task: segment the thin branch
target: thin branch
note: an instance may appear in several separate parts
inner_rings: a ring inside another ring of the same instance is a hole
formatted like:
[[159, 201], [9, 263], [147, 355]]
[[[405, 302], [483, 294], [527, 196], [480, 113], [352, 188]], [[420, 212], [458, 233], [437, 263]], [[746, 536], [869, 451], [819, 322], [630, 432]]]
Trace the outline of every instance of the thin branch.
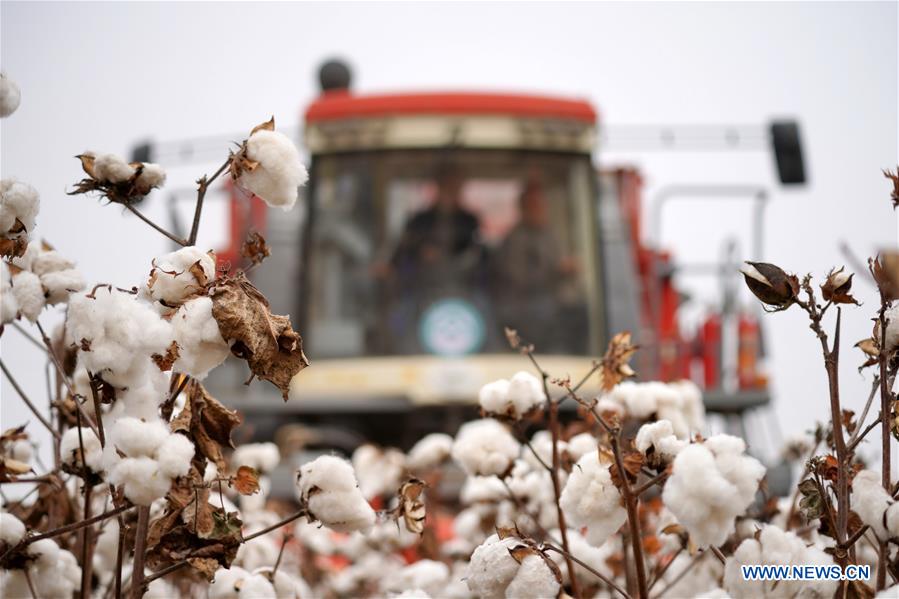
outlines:
[[129, 505], [123, 505], [95, 516], [36, 535], [27, 538], [21, 543], [27, 545], [37, 541], [62, 535], [102, 521], [132, 509], [135, 506]]
[[187, 241], [176, 236], [147, 217], [133, 206], [129, 203], [125, 203], [123, 206], [155, 230], [177, 244], [184, 246], [189, 245]]
[[641, 599], [646, 599], [648, 595], [647, 576], [642, 544], [642, 535], [638, 512], [638, 497], [632, 493], [622, 458], [618, 434], [610, 435], [610, 440], [621, 484], [620, 489], [624, 499], [636, 569], [638, 594]]
[[[82, 549], [81, 554], [82, 558], [81, 569], [81, 597], [86, 598], [91, 597], [92, 569], [92, 548], [93, 538], [91, 526], [85, 526], [82, 530]], [[85, 520], [90, 518], [92, 494], [92, 487], [85, 479], [84, 486], [84, 505], [83, 516]]]
[[668, 590], [677, 584], [692, 568], [708, 554], [708, 552], [701, 552], [696, 554], [691, 562], [670, 582], [659, 592], [655, 599], [658, 599], [665, 596]]
[[19, 396], [30, 410], [52, 435], [57, 441], [61, 439], [60, 435], [46, 419], [37, 409], [24, 392], [10, 372], [7, 368], [4, 362], [0, 358], [0, 368], [9, 381], [12, 386]]
[[877, 427], [880, 423], [882, 419], [881, 414], [876, 419], [869, 424], [861, 433], [857, 435], [847, 447], [848, 452], [853, 452], [855, 448], [864, 438], [870, 431]]
[[662, 483], [669, 475], [665, 470], [651, 479], [647, 481], [642, 485], [633, 490], [633, 493], [636, 497], [641, 495], [655, 485]]
[[630, 599], [630, 595], [612, 580], [607, 577], [579, 559], [570, 553], [561, 548], [548, 544], [544, 544], [543, 547], [546, 550], [557, 552], [567, 559], [576, 563], [598, 578], [607, 585], [616, 591], [626, 599]]
[[94, 412], [97, 418], [98, 434], [101, 445], [101, 448], [105, 448], [105, 434], [102, 416], [101, 415], [101, 404], [98, 386], [93, 374], [89, 371], [87, 372], [93, 400]]
[[661, 580], [664, 575], [670, 567], [676, 560], [676, 558], [684, 551], [682, 546], [672, 557], [654, 576], [654, 578], [648, 586], [648, 590], [651, 591], [652, 589], [659, 580]]
[[266, 534], [298, 519], [303, 516], [307, 515], [308, 512], [304, 509], [303, 509], [295, 513], [270, 526], [243, 538], [243, 542], [247, 542], [258, 537]]
[[196, 243], [205, 196], [210, 184], [224, 172], [231, 162], [230, 156], [209, 179], [205, 175], [198, 180], [198, 192], [193, 221], [190, 234], [185, 245], [192, 246]]
[[132, 599], [141, 599], [144, 593], [144, 566], [145, 560], [149, 521], [149, 506], [139, 506], [138, 511], [138, 518], [135, 541], [133, 566], [131, 577], [131, 595]]
[[46, 352], [46, 349], [43, 344], [36, 339], [29, 333], [18, 322], [14, 321], [11, 324], [14, 329], [16, 330], [32, 344], [41, 350], [41, 351]]
[[862, 425], [866, 419], [874, 397], [879, 387], [879, 376], [875, 375], [870, 393], [862, 412], [862, 413], [858, 420], [858, 426], [850, 439], [850, 443], [855, 441], [855, 438], [859, 435]]

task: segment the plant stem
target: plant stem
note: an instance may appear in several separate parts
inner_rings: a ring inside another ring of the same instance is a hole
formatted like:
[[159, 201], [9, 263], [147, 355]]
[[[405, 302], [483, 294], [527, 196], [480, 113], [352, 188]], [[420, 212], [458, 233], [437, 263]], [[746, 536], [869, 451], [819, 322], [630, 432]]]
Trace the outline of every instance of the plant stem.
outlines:
[[29, 409], [53, 436], [57, 441], [61, 439], [60, 435], [46, 419], [37, 409], [24, 392], [10, 372], [7, 368], [4, 362], [0, 358], [0, 368], [14, 389]]
[[134, 214], [149, 226], [169, 239], [179, 245], [184, 246], [188, 245], [187, 241], [178, 237], [164, 228], [157, 224], [146, 216], [132, 205], [125, 202], [124, 207]]
[[89, 518], [67, 525], [30, 537], [23, 541], [26, 545], [39, 540], [50, 538], [78, 530], [122, 513], [134, 507], [130, 505], [125, 505]]
[[625, 504], [635, 564], [637, 580], [637, 594], [640, 599], [648, 599], [647, 579], [642, 544], [642, 535], [638, 512], [638, 497], [632, 493], [622, 458], [619, 439], [617, 434], [609, 436], [621, 483], [621, 489]]
[[[82, 536], [81, 593], [81, 597], [86, 598], [91, 598], [92, 566], [92, 530], [90, 524], [82, 529]], [[84, 506], [83, 515], [84, 519], [89, 519], [91, 511], [92, 486], [85, 481], [84, 494]]]
[[134, 550], [133, 566], [131, 578], [131, 595], [132, 599], [141, 599], [144, 593], [144, 568], [149, 520], [149, 506], [138, 506], [138, 518]]
[[191, 230], [189, 236], [184, 245], [190, 246], [195, 245], [198, 233], [205, 196], [209, 185], [225, 171], [231, 161], [230, 156], [209, 179], [205, 175], [198, 180], [198, 192], [194, 215]]
[[[880, 384], [881, 411], [880, 415], [881, 425], [881, 460], [882, 487], [889, 493], [891, 489], [891, 450], [890, 446], [891, 430], [891, 395], [888, 384], [887, 366], [886, 336], [888, 321], [885, 314], [889, 304], [881, 289], [881, 305], [878, 316], [880, 328], [880, 334], [878, 360]], [[885, 543], [881, 542], [879, 548], [879, 554], [876, 590], [884, 590], [886, 583], [886, 574], [888, 551]]]

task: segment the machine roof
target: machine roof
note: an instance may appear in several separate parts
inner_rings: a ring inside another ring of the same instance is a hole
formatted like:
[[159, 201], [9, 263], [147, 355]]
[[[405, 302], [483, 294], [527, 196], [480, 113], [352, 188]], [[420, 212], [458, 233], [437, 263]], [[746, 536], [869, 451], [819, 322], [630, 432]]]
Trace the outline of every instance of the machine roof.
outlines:
[[345, 91], [331, 91], [323, 94], [307, 108], [305, 118], [306, 124], [341, 119], [395, 116], [448, 114], [459, 115], [495, 115], [572, 120], [593, 125], [597, 119], [597, 114], [590, 102], [564, 98], [523, 94], [440, 92], [367, 95], [354, 95]]

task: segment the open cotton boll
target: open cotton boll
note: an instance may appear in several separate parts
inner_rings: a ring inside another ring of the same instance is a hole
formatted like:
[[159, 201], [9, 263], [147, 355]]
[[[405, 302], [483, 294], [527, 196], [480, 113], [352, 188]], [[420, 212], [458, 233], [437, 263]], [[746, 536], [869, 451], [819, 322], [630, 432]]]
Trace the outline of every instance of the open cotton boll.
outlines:
[[509, 381], [505, 379], [500, 379], [481, 386], [478, 397], [481, 409], [490, 414], [502, 414], [506, 412], [507, 408], [507, 399], [509, 387]]
[[[597, 547], [590, 544], [578, 530], [568, 529], [567, 534], [570, 553], [579, 560], [610, 579], [614, 579], [615, 575], [609, 566], [609, 561], [620, 547], [620, 542], [612, 539]], [[575, 575], [582, 584], [591, 585], [596, 581], [596, 576], [582, 565], [575, 563]], [[565, 584], [570, 584], [570, 576], [563, 555], [554, 552], [549, 555], [559, 567]], [[561, 539], [561, 532], [558, 528], [550, 531], [551, 538]]]
[[99, 439], [89, 427], [80, 428], [80, 443], [79, 439], [79, 428], [75, 427], [69, 429], [64, 433], [60, 442], [60, 457], [63, 463], [79, 471], [82, 466], [81, 448], [82, 442], [84, 449], [84, 462], [89, 469], [95, 473], [101, 473], [103, 469], [103, 459], [102, 447]]
[[19, 87], [5, 72], [0, 72], [0, 118], [5, 118], [11, 115], [16, 111], [20, 104], [21, 94]]
[[263, 443], [255, 443], [242, 445], [235, 449], [231, 460], [232, 464], [235, 469], [242, 465], [248, 466], [257, 470], [261, 473], [270, 473], [279, 464], [281, 457], [278, 447], [274, 443], [268, 442]]
[[741, 439], [728, 435], [715, 435], [701, 444], [692, 444], [683, 449], [674, 460], [671, 476], [665, 486], [662, 497], [665, 505], [688, 531], [696, 544], [701, 547], [722, 544], [734, 530], [734, 521], [752, 502], [765, 469], [756, 459], [745, 455], [745, 444]]
[[124, 485], [124, 492], [126, 497], [136, 505], [148, 506], [156, 500], [165, 496], [171, 485], [171, 479], [162, 473], [157, 462], [149, 457], [140, 457], [138, 458], [123, 458], [109, 471], [108, 482], [117, 485]]
[[545, 399], [542, 385], [539, 379], [530, 373], [525, 371], [521, 371], [512, 376], [509, 382], [507, 400], [513, 405], [518, 416], [524, 415], [540, 406], [544, 403]]
[[176, 588], [160, 577], [151, 581], [147, 587], [147, 589], [142, 598], [143, 599], [170, 599], [179, 595]]
[[77, 270], [72, 268], [58, 271], [50, 272], [40, 276], [40, 280], [46, 294], [46, 300], [49, 305], [56, 305], [62, 303], [67, 302], [70, 294], [84, 290], [86, 285], [83, 275]]
[[247, 158], [259, 164], [252, 170], [244, 169], [240, 177], [240, 185], [259, 197], [270, 206], [290, 210], [297, 200], [298, 188], [307, 182], [308, 174], [300, 159], [299, 152], [291, 140], [281, 133], [262, 129], [252, 134], [247, 141]]
[[385, 578], [381, 585], [382, 591], [389, 593], [396, 593], [419, 590], [431, 596], [440, 596], [442, 590], [449, 580], [450, 571], [447, 565], [441, 562], [428, 559], [423, 559], [405, 567]]
[[466, 574], [466, 582], [470, 590], [482, 599], [501, 598], [505, 596], [505, 591], [518, 571], [519, 565], [509, 551], [520, 544], [520, 540], [513, 537], [508, 537], [502, 540], [494, 533], [473, 551], [471, 556]]
[[179, 306], [188, 297], [202, 290], [207, 283], [215, 278], [215, 260], [210, 254], [201, 250], [195, 246], [189, 246], [159, 257], [153, 260], [153, 266], [146, 282], [145, 287], [150, 297], [167, 307], [172, 308]]
[[[536, 469], [544, 468], [544, 464], [548, 465], [552, 463], [553, 459], [552, 436], [550, 432], [545, 430], [540, 430], [533, 435], [530, 442], [530, 448], [523, 448], [523, 457], [530, 467]], [[557, 448], [560, 454], [564, 453], [567, 449], [567, 443], [561, 441], [557, 441]]]
[[349, 462], [335, 456], [320, 456], [315, 460], [301, 466], [297, 481], [301, 502], [306, 505], [312, 516], [333, 530], [339, 532], [368, 531], [374, 524], [376, 519], [374, 511], [365, 499], [358, 487], [353, 469]]
[[133, 376], [143, 371], [153, 354], [164, 354], [171, 341], [171, 326], [146, 302], [128, 293], [104, 287], [95, 290], [92, 298], [82, 294], [74, 294], [70, 299], [67, 320], [68, 331], [76, 345], [80, 346], [79, 359], [83, 366], [95, 374], [99, 374], [108, 382], [118, 387], [127, 387], [134, 384]]
[[208, 590], [208, 599], [236, 599], [238, 596], [238, 587], [240, 582], [250, 575], [248, 571], [236, 566], [231, 566], [229, 569], [221, 568], [215, 572], [214, 579]]
[[[131, 179], [135, 174], [135, 168], [118, 155], [108, 153], [96, 155], [94, 158], [93, 169], [95, 177], [98, 181], [112, 183], [122, 183]], [[85, 153], [86, 156], [91, 153]]]
[[11, 275], [8, 267], [6, 261], [0, 261], [0, 319], [2, 319], [2, 324], [6, 324], [13, 321], [17, 317], [19, 308], [11, 286]]
[[470, 590], [482, 599], [496, 599], [505, 597], [514, 599], [556, 597], [560, 589], [559, 583], [543, 558], [535, 554], [526, 556], [520, 563], [509, 552], [523, 543], [518, 538], [510, 537], [501, 540], [494, 534], [476, 549], [471, 556], [466, 576], [466, 582]]
[[422, 438], [412, 447], [407, 456], [406, 462], [409, 468], [413, 470], [420, 471], [436, 467], [445, 461], [450, 455], [453, 443], [453, 438], [449, 435], [442, 433], [431, 433]]
[[169, 430], [162, 420], [142, 421], [136, 418], [124, 417], [117, 420], [110, 431], [110, 438], [114, 446], [129, 457], [153, 457], [157, 451], [170, 434]]
[[497, 502], [508, 497], [508, 492], [500, 479], [495, 476], [471, 476], [466, 478], [465, 482], [460, 492], [459, 498], [463, 504], [468, 505], [476, 503], [492, 503]]
[[136, 185], [141, 188], [147, 190], [160, 187], [163, 185], [166, 179], [166, 174], [164, 170], [160, 165], [153, 163], [142, 163], [142, 169], [136, 180]]
[[596, 438], [590, 433], [581, 433], [568, 440], [566, 451], [573, 461], [577, 461], [584, 455], [589, 452], [596, 450], [598, 446]]
[[687, 446], [687, 442], [679, 440], [674, 434], [671, 422], [667, 420], [659, 420], [659, 421], [642, 425], [637, 434], [635, 442], [635, 446], [640, 452], [645, 454], [651, 447], [656, 454], [667, 460], [673, 459], [683, 448]]
[[166, 476], [170, 478], [175, 478], [186, 475], [189, 472], [191, 461], [194, 455], [194, 445], [187, 437], [179, 433], [171, 433], [162, 443], [158, 448], [156, 454], [156, 458], [160, 471]]
[[14, 294], [18, 309], [19, 314], [32, 322], [36, 321], [45, 305], [45, 300], [44, 291], [38, 276], [31, 272], [27, 271], [22, 271], [12, 276], [12, 293]]
[[[30, 185], [12, 178], [0, 179], [0, 236], [16, 236], [33, 231], [40, 205], [38, 192]], [[17, 219], [24, 228], [24, 232], [11, 232], [16, 226]]]
[[481, 419], [462, 424], [457, 435], [452, 450], [452, 457], [468, 474], [477, 475], [503, 475], [511, 466], [520, 453], [520, 445], [506, 429], [503, 425], [492, 419]]
[[[899, 536], [899, 524], [896, 517], [896, 512], [890, 508], [896, 503], [892, 498], [882, 487], [880, 474], [871, 470], [863, 470], [856, 475], [852, 483], [852, 508], [865, 524], [869, 525], [878, 538], [884, 541], [892, 537]], [[892, 525], [889, 517], [884, 518], [886, 513], [888, 517], [891, 511], [894, 515]]]
[[560, 589], [560, 585], [544, 559], [538, 555], [528, 555], [522, 561], [517, 573], [506, 589], [505, 596], [511, 598], [524, 598], [528, 597], [539, 598], [549, 598], [556, 597]]
[[583, 456], [572, 470], [560, 497], [560, 505], [570, 525], [577, 528], [586, 528], [586, 538], [592, 544], [597, 546], [602, 544], [623, 525], [627, 517], [619, 491], [612, 482], [608, 464], [600, 462], [598, 452], [591, 452]]
[[251, 574], [242, 580], [238, 594], [238, 599], [278, 599], [273, 585], [266, 577], [260, 574]]
[[396, 493], [402, 482], [405, 469], [405, 455], [396, 449], [388, 448], [382, 449], [371, 444], [363, 444], [356, 449], [352, 456], [352, 464], [359, 482], [359, 486], [366, 499], [371, 499], [383, 495], [392, 495]]
[[179, 356], [173, 367], [174, 371], [185, 373], [201, 380], [205, 378], [210, 371], [225, 361], [230, 354], [230, 348], [221, 335], [219, 327], [212, 313], [212, 299], [204, 296], [192, 299], [182, 304], [171, 318], [172, 335], [179, 348]]
[[154, 421], [159, 419], [158, 406], [166, 400], [169, 393], [170, 373], [160, 371], [151, 361], [146, 361], [140, 367], [128, 372], [126, 377], [106, 376], [107, 382], [113, 383], [123, 379], [128, 383], [128, 388], [117, 388], [116, 393], [117, 399], [109, 412], [112, 422], [120, 417], [125, 416], [147, 421]]
[[25, 534], [26, 530], [25, 525], [15, 516], [6, 512], [0, 512], [0, 541], [10, 545], [14, 545], [21, 541]]
[[792, 532], [786, 532], [773, 525], [764, 525], [757, 538], [746, 538], [726, 561], [723, 586], [733, 599], [752, 599], [759, 597], [787, 599], [800, 596], [807, 597], [833, 597], [839, 583], [834, 580], [757, 580], [745, 580], [740, 566], [749, 565], [791, 565], [828, 566], [835, 565], [833, 559], [822, 550], [814, 545], [810, 546]]
[[899, 303], [885, 310], [885, 317], [888, 321], [887, 324], [885, 337], [885, 346], [889, 352], [899, 347]]

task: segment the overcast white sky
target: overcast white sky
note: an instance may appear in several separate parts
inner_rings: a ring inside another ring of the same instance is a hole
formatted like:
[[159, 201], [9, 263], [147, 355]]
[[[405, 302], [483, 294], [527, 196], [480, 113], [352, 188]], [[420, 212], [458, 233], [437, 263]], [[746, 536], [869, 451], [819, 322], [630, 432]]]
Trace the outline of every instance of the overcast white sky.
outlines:
[[[88, 279], [131, 287], [148, 269], [149, 258], [167, 248], [162, 238], [116, 208], [63, 193], [81, 174], [74, 155], [86, 149], [126, 153], [134, 141], [149, 136], [163, 140], [242, 131], [274, 114], [279, 124], [297, 124], [303, 107], [316, 95], [315, 69], [323, 58], [336, 54], [353, 62], [356, 90], [467, 89], [534, 91], [585, 97], [597, 104], [603, 123], [762, 123], [777, 115], [801, 119], [811, 185], [786, 191], [776, 183], [771, 157], [764, 153], [600, 153], [599, 162], [635, 164], [645, 170], [648, 202], [661, 187], [674, 183], [748, 183], [766, 185], [772, 193], [766, 227], [766, 258], [793, 270], [823, 274], [831, 265], [844, 263], [837, 244], [843, 239], [861, 256], [897, 242], [897, 229], [880, 169], [897, 165], [897, 5], [893, 3], [363, 3], [4, 3], [0, 4], [2, 68], [21, 85], [23, 100], [19, 112], [2, 122], [2, 177], [14, 176], [34, 184], [43, 195], [38, 233], [80, 264]], [[826, 383], [817, 344], [797, 311], [766, 317], [776, 416], [786, 433], [802, 430], [826, 414]], [[716, 256], [725, 238], [736, 234], [747, 248], [749, 211], [741, 204], [690, 203], [670, 214], [661, 241], [687, 260]], [[846, 311], [842, 377], [846, 407], [860, 409], [869, 383], [854, 371], [861, 357], [850, 345], [869, 333], [874, 290], [857, 277], [858, 294], [866, 309]], [[40, 355], [10, 329], [2, 336], [2, 356], [35, 398], [44, 396]], [[2, 384], [2, 427], [17, 425], [28, 417], [5, 380]], [[172, 172], [171, 185], [187, 184], [208, 165]], [[151, 201], [146, 211], [164, 220], [162, 205]], [[219, 232], [205, 229], [201, 245], [216, 240]]]

